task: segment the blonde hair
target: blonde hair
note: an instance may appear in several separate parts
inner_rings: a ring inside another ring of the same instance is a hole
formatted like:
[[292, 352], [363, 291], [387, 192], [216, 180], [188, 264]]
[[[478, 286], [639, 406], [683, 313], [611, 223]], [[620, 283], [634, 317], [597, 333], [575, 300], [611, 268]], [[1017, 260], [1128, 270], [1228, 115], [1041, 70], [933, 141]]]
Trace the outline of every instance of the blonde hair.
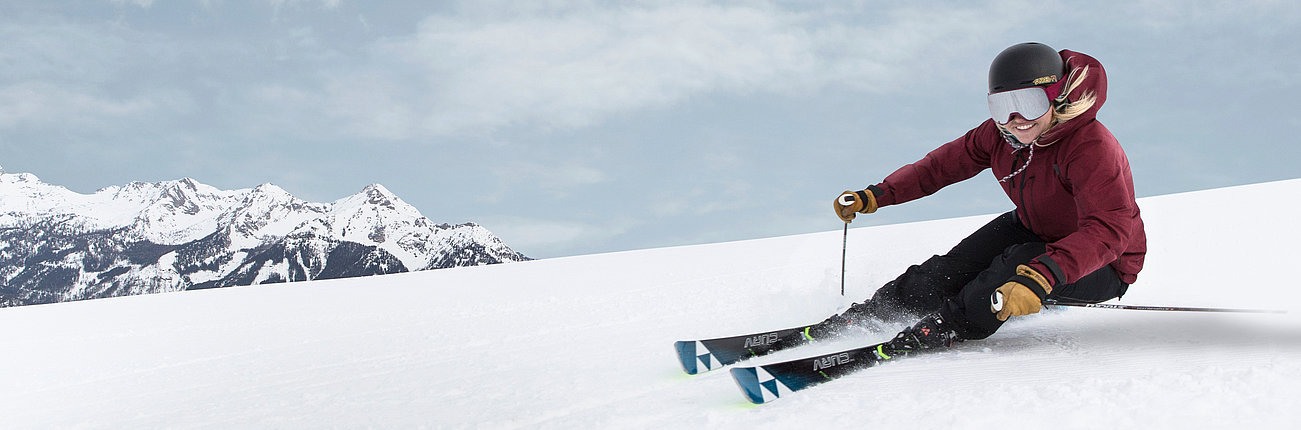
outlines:
[[1068, 82], [1065, 88], [1054, 102], [1052, 113], [1053, 125], [1061, 124], [1080, 116], [1092, 108], [1096, 103], [1096, 94], [1091, 90], [1087, 91], [1078, 99], [1072, 102], [1067, 101], [1067, 96], [1083, 83], [1089, 72], [1089, 67], [1085, 66], [1081, 68], [1074, 68], [1066, 78]]

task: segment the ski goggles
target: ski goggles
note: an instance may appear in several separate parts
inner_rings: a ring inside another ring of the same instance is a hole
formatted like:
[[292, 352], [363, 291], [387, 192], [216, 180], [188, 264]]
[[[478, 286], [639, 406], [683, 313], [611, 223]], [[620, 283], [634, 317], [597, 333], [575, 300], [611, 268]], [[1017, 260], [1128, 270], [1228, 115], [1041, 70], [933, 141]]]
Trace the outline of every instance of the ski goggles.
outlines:
[[1046, 87], [1036, 86], [989, 94], [987, 98], [992, 118], [999, 124], [1005, 124], [1011, 121], [1011, 114], [1019, 114], [1026, 119], [1031, 120], [1039, 118], [1048, 112], [1051, 107], [1051, 101], [1059, 96], [1064, 79]]
[[999, 124], [1006, 124], [1010, 122], [1012, 114], [1019, 114], [1027, 120], [1033, 120], [1039, 118], [1048, 112], [1051, 107], [1051, 103], [1043, 87], [1029, 87], [1020, 89], [989, 94], [987, 98], [992, 118]]

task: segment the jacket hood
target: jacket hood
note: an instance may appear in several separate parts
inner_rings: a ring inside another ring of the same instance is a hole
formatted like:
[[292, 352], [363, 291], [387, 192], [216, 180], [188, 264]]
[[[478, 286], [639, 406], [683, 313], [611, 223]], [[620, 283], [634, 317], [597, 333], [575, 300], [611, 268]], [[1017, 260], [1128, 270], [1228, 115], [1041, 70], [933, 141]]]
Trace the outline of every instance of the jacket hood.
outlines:
[[1105, 70], [1099, 61], [1088, 55], [1068, 50], [1061, 50], [1059, 53], [1067, 67], [1067, 75], [1070, 76], [1070, 72], [1088, 66], [1088, 74], [1083, 83], [1067, 95], [1067, 102], [1075, 102], [1091, 91], [1096, 99], [1094, 105], [1082, 115], [1054, 127], [1046, 133], [1044, 140], [1050, 142], [1071, 134], [1076, 129], [1096, 119], [1097, 113], [1105, 102], [1107, 98], [1107, 79]]

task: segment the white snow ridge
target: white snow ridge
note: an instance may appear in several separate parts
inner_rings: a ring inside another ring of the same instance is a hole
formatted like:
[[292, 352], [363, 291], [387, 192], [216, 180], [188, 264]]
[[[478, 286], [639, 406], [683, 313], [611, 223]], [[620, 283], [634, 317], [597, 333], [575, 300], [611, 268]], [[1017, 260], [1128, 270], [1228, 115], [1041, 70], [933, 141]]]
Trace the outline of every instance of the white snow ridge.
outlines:
[[[673, 341], [717, 337], [812, 323], [866, 296], [907, 267], [946, 250], [993, 215], [850, 230], [847, 293], [840, 297], [841, 230], [832, 218], [826, 233], [366, 277], [128, 297], [0, 309], [0, 420], [5, 428], [400, 428], [583, 429], [990, 428], [1075, 429], [1298, 428], [1301, 424], [1301, 292], [1292, 276], [1301, 232], [1294, 195], [1301, 194], [1301, 181], [1294, 180], [1140, 199], [1151, 248], [1146, 267], [1121, 304], [1282, 309], [1286, 315], [1190, 313], [1067, 308], [1014, 319], [988, 340], [965, 342], [939, 353], [891, 362], [757, 406], [749, 405], [726, 371], [684, 376], [672, 350]], [[762, 364], [882, 341], [894, 334], [892, 329], [867, 331], [745, 362]], [[333, 210], [318, 229], [346, 229], [337, 217], [381, 217], [385, 212]], [[259, 224], [253, 216], [250, 231], [284, 227]], [[349, 238], [367, 237], [369, 230], [348, 230]]]
[[109, 187], [85, 196], [41, 181], [32, 174], [0, 174], [0, 260], [0, 306], [49, 303], [72, 300], [219, 287], [359, 276], [527, 260], [479, 225], [437, 225], [377, 183], [355, 195], [330, 203], [311, 203], [296, 198], [275, 185], [264, 184], [252, 189], [225, 191], [188, 179], [151, 183], [136, 182], [120, 187]]

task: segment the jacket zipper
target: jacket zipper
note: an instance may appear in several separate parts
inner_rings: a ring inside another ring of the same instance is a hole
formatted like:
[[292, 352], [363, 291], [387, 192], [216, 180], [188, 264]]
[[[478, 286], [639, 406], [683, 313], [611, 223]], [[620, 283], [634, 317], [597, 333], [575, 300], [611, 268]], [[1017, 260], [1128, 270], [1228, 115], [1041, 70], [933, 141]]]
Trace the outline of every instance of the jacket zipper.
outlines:
[[[1011, 168], [1013, 173], [1021, 163], [1021, 159], [1022, 155], [1021, 151], [1018, 150], [1013, 153], [1014, 157], [1013, 163], [1011, 164]], [[1009, 186], [1016, 189], [1016, 181], [1014, 180], [1009, 181]]]
[[[1027, 201], [1025, 193], [1031, 178], [1023, 173], [1022, 183], [1020, 191], [1022, 204], [1023, 204], [1025, 214], [1024, 223], [1026, 228], [1032, 232], [1036, 231], [1033, 227], [1031, 210], [1033, 205], [1030, 201]], [[1034, 196], [1032, 192], [1030, 196]]]
[[[1022, 172], [1021, 177], [1021, 183], [1019, 187], [1016, 186], [1016, 177], [1009, 184], [1015, 188], [1019, 188], [1018, 195], [1020, 206], [1025, 215], [1021, 217], [1023, 225], [1029, 230], [1034, 231], [1031, 220], [1030, 210], [1030, 206], [1025, 197], [1025, 190], [1028, 186], [1028, 172]], [[1017, 151], [1014, 159], [1013, 168], [1021, 164], [1022, 151]]]

